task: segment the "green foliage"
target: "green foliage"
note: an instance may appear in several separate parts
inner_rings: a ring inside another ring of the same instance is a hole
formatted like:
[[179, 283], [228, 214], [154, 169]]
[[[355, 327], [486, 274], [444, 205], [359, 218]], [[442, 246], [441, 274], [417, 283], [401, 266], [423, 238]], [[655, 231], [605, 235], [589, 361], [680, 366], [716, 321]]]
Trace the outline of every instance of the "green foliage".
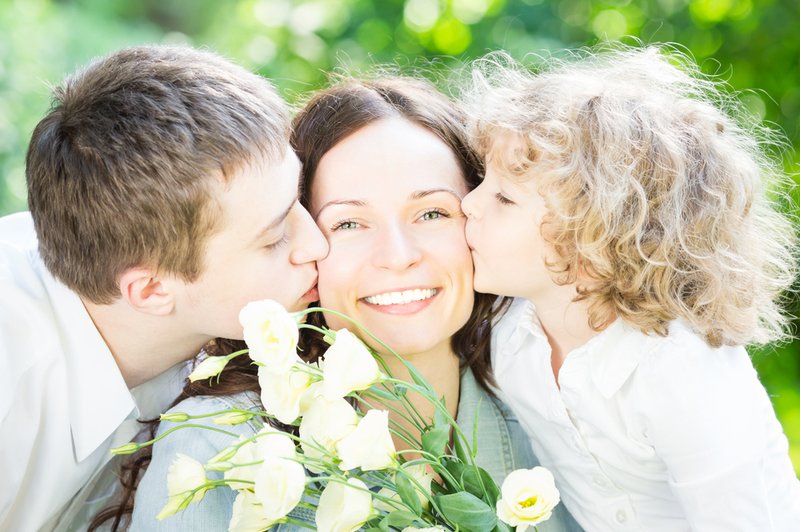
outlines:
[[[518, 58], [611, 40], [678, 43], [699, 62], [706, 73], [714, 74], [741, 92], [741, 103], [754, 117], [782, 130], [789, 139], [784, 162], [791, 174], [798, 171], [800, 136], [800, 32], [796, 30], [800, 14], [800, 3], [767, 0], [613, 0], [300, 0], [6, 0], [0, 4], [0, 143], [0, 215], [25, 208], [24, 155], [31, 132], [48, 107], [49, 87], [92, 58], [130, 44], [150, 42], [182, 42], [209, 47], [274, 80], [288, 100], [296, 102], [311, 90], [326, 83], [329, 71], [356, 72], [376, 64], [394, 62], [405, 68], [443, 71], [493, 49], [506, 49]], [[754, 359], [790, 440], [793, 462], [800, 471], [800, 343], [760, 350]], [[787, 304], [790, 314], [797, 317], [800, 306], [795, 297]]]

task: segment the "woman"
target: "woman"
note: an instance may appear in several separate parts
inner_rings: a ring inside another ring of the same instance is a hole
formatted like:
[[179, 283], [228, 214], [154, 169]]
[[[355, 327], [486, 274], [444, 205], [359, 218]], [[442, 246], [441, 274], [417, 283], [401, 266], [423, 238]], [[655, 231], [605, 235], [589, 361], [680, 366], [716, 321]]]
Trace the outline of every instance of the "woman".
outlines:
[[[463, 232], [465, 220], [460, 208], [460, 199], [479, 182], [479, 165], [466, 143], [461, 116], [452, 103], [425, 82], [408, 79], [388, 79], [372, 81], [346, 81], [315, 95], [295, 120], [294, 145], [303, 164], [304, 201], [331, 244], [329, 256], [318, 265], [320, 305], [349, 314], [415, 365], [437, 390], [461, 425], [471, 427], [476, 416], [479, 421], [477, 462], [499, 482], [512, 470], [537, 464], [520, 428], [505, 407], [488, 394], [490, 321], [493, 299], [472, 292], [472, 263]], [[203, 500], [160, 522], [153, 519], [166, 502], [166, 470], [179, 451], [203, 463], [229, 444], [231, 436], [185, 428], [154, 445], [152, 460], [136, 494], [131, 530], [227, 530], [236, 493], [222, 488], [208, 492]], [[240, 386], [250, 389], [234, 394], [188, 397], [173, 410], [192, 414], [209, 413], [233, 407], [259, 409], [254, 367], [241, 364], [221, 380], [228, 393]], [[561, 507], [539, 530], [579, 529]], [[384, 357], [396, 377], [407, 378], [399, 361]], [[313, 525], [313, 515], [301, 508], [289, 515]], [[247, 423], [226, 429], [249, 436], [257, 429]], [[350, 325], [327, 315], [328, 325], [337, 329]], [[162, 422], [160, 433], [173, 426]], [[303, 352], [315, 353], [313, 344]]]

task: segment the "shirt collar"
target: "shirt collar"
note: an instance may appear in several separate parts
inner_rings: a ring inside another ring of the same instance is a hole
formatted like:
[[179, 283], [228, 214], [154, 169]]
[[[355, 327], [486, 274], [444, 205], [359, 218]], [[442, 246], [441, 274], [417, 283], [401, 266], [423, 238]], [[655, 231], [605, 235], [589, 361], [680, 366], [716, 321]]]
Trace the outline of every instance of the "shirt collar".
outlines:
[[590, 374], [595, 385], [604, 398], [609, 398], [621, 388], [637, 368], [642, 358], [651, 348], [653, 338], [628, 325], [622, 319], [617, 319], [586, 346], [589, 352]]
[[77, 294], [56, 280], [40, 262], [41, 275], [48, 292], [61, 338], [67, 378], [69, 382], [67, 402], [74, 449], [77, 462], [84, 460], [110, 436], [134, 410], [135, 404], [112, 355]]
[[496, 339], [495, 348], [512, 355], [518, 353], [523, 343], [528, 336], [533, 336], [546, 340], [546, 336], [537, 317], [534, 304], [530, 301], [522, 298], [515, 298], [508, 309], [500, 317], [494, 326], [496, 330]]
[[[635, 370], [644, 354], [650, 349], [651, 337], [626, 324], [621, 319], [617, 319], [607, 328], [573, 353], [577, 355], [579, 351], [585, 352], [590, 361], [590, 374], [595, 385], [604, 397], [609, 398], [619, 390]], [[516, 298], [512, 303], [501, 320], [496, 325], [496, 341], [493, 347], [511, 355], [525, 351], [521, 348], [526, 338], [532, 336], [547, 343], [547, 338], [538, 319], [534, 304], [527, 299]]]

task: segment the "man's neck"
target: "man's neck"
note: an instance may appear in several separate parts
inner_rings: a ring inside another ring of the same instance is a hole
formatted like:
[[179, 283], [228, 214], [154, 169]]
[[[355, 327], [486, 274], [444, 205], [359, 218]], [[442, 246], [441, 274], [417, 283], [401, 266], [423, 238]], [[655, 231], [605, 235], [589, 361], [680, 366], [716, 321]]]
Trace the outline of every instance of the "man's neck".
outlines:
[[194, 357], [210, 338], [193, 335], [182, 334], [179, 327], [171, 320], [165, 317], [147, 315], [129, 308], [121, 301], [106, 305], [100, 305], [83, 300], [83, 304], [97, 329], [111, 352], [129, 389], [137, 386], [157, 376], [176, 364]]

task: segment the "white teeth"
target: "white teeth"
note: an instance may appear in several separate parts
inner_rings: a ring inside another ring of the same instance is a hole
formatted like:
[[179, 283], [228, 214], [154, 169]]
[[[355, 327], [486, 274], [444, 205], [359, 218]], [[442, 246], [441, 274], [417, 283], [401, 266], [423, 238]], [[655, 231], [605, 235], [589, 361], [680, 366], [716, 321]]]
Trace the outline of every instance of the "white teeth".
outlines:
[[437, 289], [414, 289], [400, 292], [392, 292], [374, 295], [364, 298], [367, 303], [381, 306], [386, 305], [405, 304], [430, 298], [436, 294]]

